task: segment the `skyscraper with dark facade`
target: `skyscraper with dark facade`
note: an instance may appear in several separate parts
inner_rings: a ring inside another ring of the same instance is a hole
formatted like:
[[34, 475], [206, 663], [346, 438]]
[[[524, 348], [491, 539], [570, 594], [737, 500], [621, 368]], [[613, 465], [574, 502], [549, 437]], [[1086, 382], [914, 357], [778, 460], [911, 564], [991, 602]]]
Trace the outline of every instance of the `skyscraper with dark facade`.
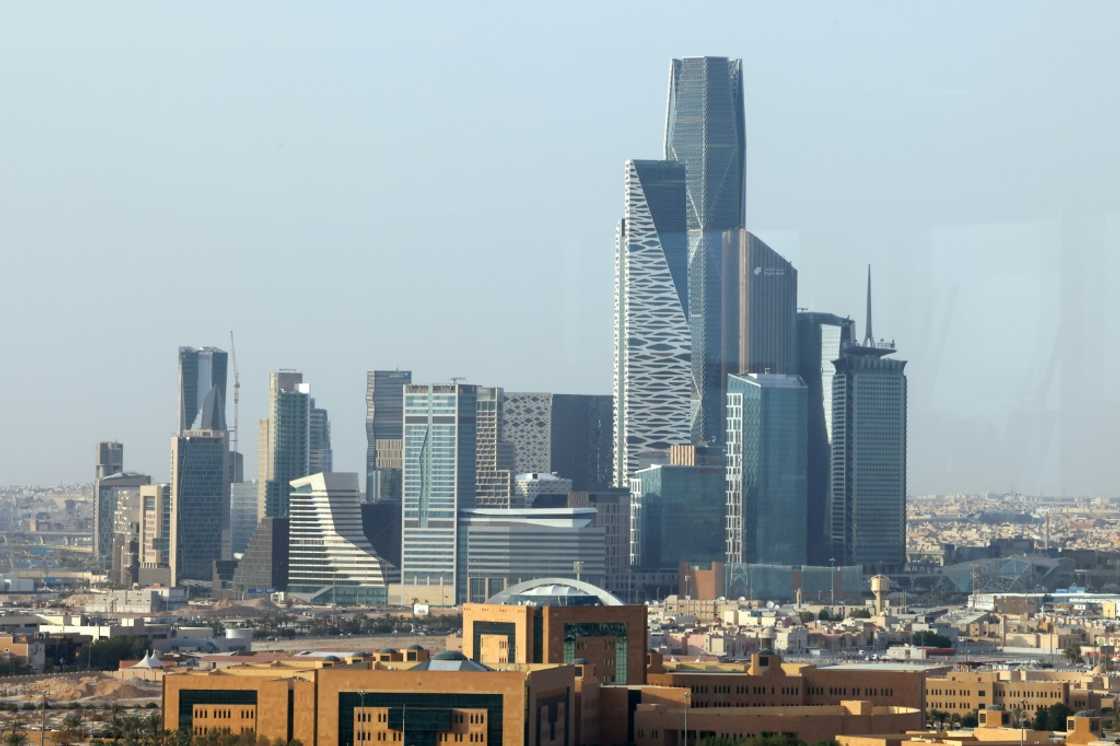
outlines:
[[408, 384], [404, 390], [404, 410], [401, 581], [404, 585], [440, 587], [454, 599], [458, 585], [456, 572], [458, 512], [474, 506], [476, 483], [476, 427], [478, 386], [464, 384], [444, 384], [428, 385]]
[[366, 465], [366, 500], [374, 500], [383, 497], [400, 499], [401, 494], [401, 443], [403, 436], [403, 387], [411, 383], [411, 371], [393, 370], [369, 370], [367, 374], [366, 403], [366, 430], [367, 442]]
[[685, 211], [685, 166], [675, 161], [630, 160], [625, 163], [625, 211], [617, 236], [614, 303], [614, 483], [625, 488], [631, 475], [674, 443], [687, 442], [691, 437], [692, 403], [697, 396], [692, 373], [691, 336], [688, 321], [688, 238]]
[[95, 473], [95, 480], [123, 471], [123, 444], [113, 441], [104, 441], [98, 443], [98, 452]]
[[724, 236], [723, 257], [723, 315], [725, 319], [722, 342], [723, 373], [762, 373], [791, 374], [797, 372], [797, 291], [798, 273], [791, 263], [748, 230], [727, 231]]
[[609, 395], [556, 394], [540, 392], [503, 392], [502, 439], [512, 452], [512, 469], [515, 475], [529, 473], [553, 473], [572, 481], [572, 488], [578, 490], [605, 490], [612, 484], [612, 440], [613, 398]]
[[664, 464], [651, 466], [640, 470], [630, 479], [630, 563], [632, 567], [648, 570], [677, 569], [682, 562], [708, 562], [722, 559], [724, 554], [723, 540], [725, 495], [724, 469], [718, 466], [693, 466]]
[[838, 563], [851, 563], [885, 571], [901, 568], [905, 562], [906, 538], [907, 422], [907, 381], [904, 370], [907, 362], [888, 358], [895, 350], [894, 343], [874, 339], [871, 320], [871, 286], [869, 269], [867, 295], [867, 327], [862, 343], [847, 345], [836, 362], [833, 380], [830, 474], [829, 534], [833, 556]]
[[227, 479], [227, 437], [225, 431], [209, 430], [189, 430], [172, 437], [171, 508], [171, 521], [169, 558], [171, 583], [178, 586], [185, 579], [209, 581], [213, 578], [213, 561], [222, 559], [221, 534], [229, 519], [223, 516], [229, 507], [229, 483]]
[[311, 397], [309, 384], [303, 382], [302, 372], [287, 370], [270, 372], [268, 396], [268, 418], [259, 422], [259, 442], [258, 517], [287, 517], [290, 486], [292, 480], [305, 476], [310, 472]]
[[190, 430], [226, 430], [225, 398], [228, 356], [226, 352], [215, 347], [180, 347], [178, 355], [179, 401], [179, 432]]
[[310, 403], [309, 446], [309, 464], [308, 473], [333, 472], [333, 453], [331, 445], [331, 433], [328, 413], [325, 408], [317, 407], [313, 398]]
[[726, 552], [728, 563], [799, 565], [807, 563], [806, 426], [807, 388], [797, 375], [748, 373], [730, 376], [728, 387], [726, 486]]
[[826, 529], [830, 475], [830, 453], [832, 437], [832, 394], [835, 369], [834, 362], [840, 358], [843, 349], [854, 341], [854, 321], [829, 313], [801, 312], [797, 315], [798, 359], [798, 372], [807, 388], [807, 519], [809, 562], [815, 565], [827, 564], [832, 555]]
[[665, 159], [682, 162], [686, 168], [686, 211], [688, 235], [688, 277], [687, 308], [692, 340], [692, 369], [695, 390], [691, 424], [694, 440], [715, 443], [722, 442], [723, 398], [721, 275], [723, 232], [745, 226], [745, 117], [741, 60], [716, 57], [674, 59], [671, 64], [665, 136]]

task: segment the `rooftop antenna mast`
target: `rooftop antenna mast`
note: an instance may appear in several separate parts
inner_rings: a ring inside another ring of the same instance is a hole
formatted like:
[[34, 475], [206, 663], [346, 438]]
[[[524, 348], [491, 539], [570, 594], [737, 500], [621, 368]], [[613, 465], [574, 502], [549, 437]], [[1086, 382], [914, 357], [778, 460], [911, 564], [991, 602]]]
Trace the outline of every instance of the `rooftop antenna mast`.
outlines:
[[231, 450], [238, 453], [239, 413], [239, 401], [240, 387], [239, 372], [237, 364], [236, 348], [234, 342], [234, 332], [230, 330], [229, 335], [234, 378], [233, 393], [234, 415], [234, 426], [231, 431]]
[[872, 324], [871, 267], [869, 263], [867, 273], [867, 286], [866, 309], [866, 325], [864, 342], [864, 346], [874, 346], [874, 338]]

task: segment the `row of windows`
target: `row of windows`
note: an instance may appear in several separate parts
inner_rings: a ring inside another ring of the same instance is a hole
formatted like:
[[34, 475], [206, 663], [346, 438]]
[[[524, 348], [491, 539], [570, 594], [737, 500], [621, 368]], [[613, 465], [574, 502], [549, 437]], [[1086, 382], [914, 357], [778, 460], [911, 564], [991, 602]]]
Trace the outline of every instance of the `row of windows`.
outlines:
[[194, 719], [230, 719], [236, 717], [242, 719], [254, 718], [254, 708], [222, 709], [211, 709], [199, 707], [194, 710], [193, 715]]

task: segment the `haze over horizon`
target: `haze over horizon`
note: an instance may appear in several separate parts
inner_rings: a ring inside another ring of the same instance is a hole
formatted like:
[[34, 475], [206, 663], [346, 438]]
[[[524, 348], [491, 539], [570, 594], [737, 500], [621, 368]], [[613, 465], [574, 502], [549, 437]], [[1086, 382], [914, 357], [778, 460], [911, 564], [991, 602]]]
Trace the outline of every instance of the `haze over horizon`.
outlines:
[[233, 328], [241, 377], [241, 444], [248, 478], [256, 477], [256, 420], [263, 416], [268, 369], [297, 368], [331, 418], [336, 470], [363, 472], [365, 370], [411, 368], [417, 383], [463, 378], [516, 391], [610, 392], [613, 233], [622, 209], [624, 159], [661, 157], [669, 59], [703, 54], [742, 57], [747, 100], [747, 226], [797, 266], [802, 307], [854, 316], [862, 335], [865, 271], [874, 266], [876, 334], [895, 340], [909, 376], [910, 494], [1014, 489], [1033, 494], [1120, 495], [1120, 396], [1109, 375], [1120, 368], [1120, 335], [1109, 303], [1120, 282], [1120, 99], [1110, 92], [1120, 53], [1113, 39], [1120, 6], [1108, 3], [945, 3], [899, 7], [863, 2], [787, 7], [728, 3], [697, 10], [678, 4], [568, 4], [561, 13], [514, 5], [405, 8], [248, 3], [224, 8], [220, 20], [181, 7], [131, 3], [114, 15], [97, 6], [70, 6], [66, 25], [41, 6], [12, 6], [0, 31], [0, 80], [7, 95], [0, 132], [8, 147], [0, 162], [0, 263], [5, 279], [0, 376], [0, 484], [91, 480], [97, 440], [122, 440], [127, 468], [167, 479], [169, 440], [176, 427], [176, 350], [179, 345], [227, 345]]

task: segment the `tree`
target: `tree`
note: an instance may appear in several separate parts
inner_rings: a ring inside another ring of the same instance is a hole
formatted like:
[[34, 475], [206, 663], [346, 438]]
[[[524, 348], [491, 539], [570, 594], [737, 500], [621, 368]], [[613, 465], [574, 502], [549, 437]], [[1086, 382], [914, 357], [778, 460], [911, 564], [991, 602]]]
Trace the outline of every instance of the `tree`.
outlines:
[[9, 730], [4, 735], [3, 739], [5, 746], [27, 746], [26, 734], [18, 724], [13, 724]]
[[1047, 714], [1047, 726], [1045, 730], [1066, 732], [1067, 720], [1073, 711], [1063, 703], [1057, 703], [1048, 707]]
[[1047, 730], [1048, 720], [1048, 713], [1046, 707], [1040, 705], [1035, 714], [1032, 723], [1032, 730], [1041, 731]]
[[827, 608], [820, 611], [817, 617], [818, 621], [831, 621], [832, 617]]
[[913, 645], [925, 647], [944, 648], [952, 648], [953, 644], [950, 638], [928, 630], [925, 630], [914, 633], [912, 640]]
[[1071, 642], [1064, 647], [1063, 653], [1068, 660], [1072, 663], [1078, 664], [1083, 662], [1083, 658], [1081, 652], [1081, 645], [1077, 642]]
[[803, 611], [798, 614], [800, 620], [802, 624], [806, 624], [814, 620], [814, 616], [811, 612]]
[[979, 725], [979, 721], [977, 713], [971, 712], [961, 717], [961, 723], [962, 727], [971, 728], [975, 728]]

